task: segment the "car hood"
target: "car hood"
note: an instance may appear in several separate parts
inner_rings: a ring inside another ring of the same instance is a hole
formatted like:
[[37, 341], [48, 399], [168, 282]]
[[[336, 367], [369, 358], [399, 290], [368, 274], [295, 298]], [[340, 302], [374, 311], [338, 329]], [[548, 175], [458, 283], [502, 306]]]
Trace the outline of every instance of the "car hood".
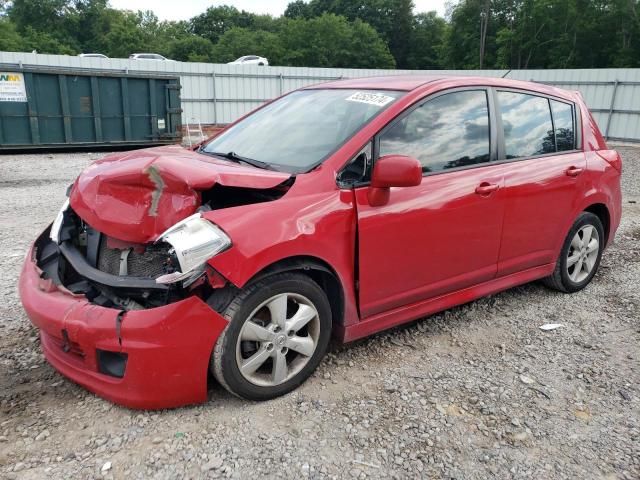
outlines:
[[200, 154], [178, 146], [162, 147], [108, 155], [92, 164], [76, 179], [70, 194], [70, 206], [85, 222], [104, 234], [127, 242], [144, 243], [156, 240], [160, 234], [177, 222], [194, 213], [201, 203], [201, 192], [218, 184], [223, 186], [262, 189], [273, 188], [289, 178], [289, 174], [235, 164]]

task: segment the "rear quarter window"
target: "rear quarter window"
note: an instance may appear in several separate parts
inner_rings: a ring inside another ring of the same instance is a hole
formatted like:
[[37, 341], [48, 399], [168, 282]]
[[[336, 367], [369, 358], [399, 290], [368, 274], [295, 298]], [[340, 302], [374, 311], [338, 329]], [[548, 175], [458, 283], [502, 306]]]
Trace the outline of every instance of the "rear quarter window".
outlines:
[[569, 151], [575, 149], [575, 133], [573, 107], [569, 104], [553, 100], [550, 100], [554, 125], [554, 129], [556, 140], [557, 151]]

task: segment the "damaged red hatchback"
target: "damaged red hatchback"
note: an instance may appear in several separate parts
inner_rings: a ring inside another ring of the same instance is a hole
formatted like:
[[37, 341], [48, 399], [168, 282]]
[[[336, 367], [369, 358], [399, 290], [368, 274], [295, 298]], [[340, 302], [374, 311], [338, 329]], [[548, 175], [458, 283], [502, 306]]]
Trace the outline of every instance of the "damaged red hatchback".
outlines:
[[76, 179], [56, 220], [39, 236], [26, 259], [20, 281], [21, 298], [28, 315], [41, 332], [42, 347], [49, 362], [64, 375], [109, 400], [135, 408], [163, 408], [205, 401], [209, 372], [228, 390], [247, 399], [268, 399], [289, 392], [309, 377], [322, 359], [331, 335], [346, 342], [537, 278], [565, 293], [580, 290], [594, 277], [603, 250], [613, 239], [621, 216], [620, 156], [607, 147], [580, 94], [535, 84], [490, 78], [400, 76], [348, 80], [297, 90], [261, 107], [194, 151], [175, 146], [110, 155], [94, 163]]

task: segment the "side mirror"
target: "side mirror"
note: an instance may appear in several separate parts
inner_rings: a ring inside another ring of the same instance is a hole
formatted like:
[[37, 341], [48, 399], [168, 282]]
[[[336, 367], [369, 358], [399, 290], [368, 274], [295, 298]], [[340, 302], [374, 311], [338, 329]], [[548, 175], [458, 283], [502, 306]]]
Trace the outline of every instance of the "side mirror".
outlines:
[[420, 163], [417, 159], [408, 156], [398, 155], [390, 155], [381, 157], [375, 162], [372, 174], [371, 183], [368, 195], [368, 199], [371, 206], [381, 206], [388, 202], [391, 187], [408, 187], [420, 185], [422, 178], [422, 167]]

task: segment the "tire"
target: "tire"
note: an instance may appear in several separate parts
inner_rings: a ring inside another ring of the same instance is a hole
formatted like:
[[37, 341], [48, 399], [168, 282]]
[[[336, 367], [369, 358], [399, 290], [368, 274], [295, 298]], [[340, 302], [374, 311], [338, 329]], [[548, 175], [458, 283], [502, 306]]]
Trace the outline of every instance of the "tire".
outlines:
[[[595, 214], [588, 212], [582, 212], [578, 217], [571, 228], [565, 240], [552, 275], [542, 280], [547, 287], [567, 293], [572, 293], [581, 290], [589, 284], [598, 269], [605, 244], [604, 228], [600, 220]], [[588, 230], [592, 233], [587, 242], [591, 247], [583, 245], [583, 237]], [[593, 238], [597, 239], [597, 250], [593, 250]], [[579, 266], [581, 270], [576, 270]]]
[[253, 400], [268, 400], [285, 394], [295, 389], [312, 374], [326, 353], [331, 334], [332, 318], [330, 305], [325, 293], [318, 284], [305, 275], [297, 273], [283, 273], [270, 276], [247, 286], [236, 296], [222, 314], [230, 322], [217, 340], [212, 354], [210, 368], [216, 380], [228, 391], [242, 398]]

